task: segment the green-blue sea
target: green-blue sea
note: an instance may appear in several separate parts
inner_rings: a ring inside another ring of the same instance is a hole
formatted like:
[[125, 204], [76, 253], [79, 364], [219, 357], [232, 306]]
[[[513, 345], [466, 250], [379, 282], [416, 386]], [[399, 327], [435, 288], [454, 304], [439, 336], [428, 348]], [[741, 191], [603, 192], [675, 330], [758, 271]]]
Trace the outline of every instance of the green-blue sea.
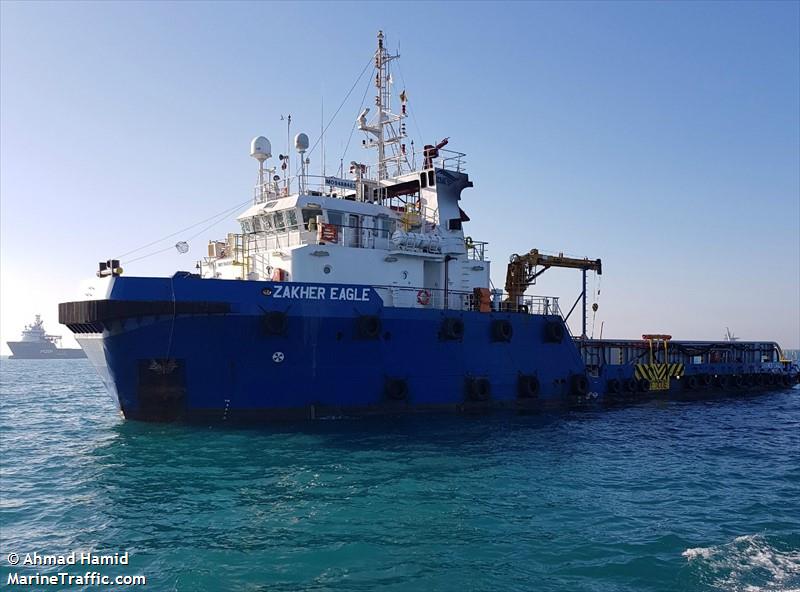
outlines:
[[[143, 424], [123, 421], [87, 360], [1, 360], [0, 365], [0, 585], [1, 589], [196, 591], [633, 591], [800, 591], [800, 389], [702, 402], [639, 405], [614, 410], [545, 415], [444, 416], [377, 419], [345, 419], [249, 428]], [[144, 575], [146, 586], [12, 584], [20, 576], [82, 574], [93, 571], [109, 577]], [[22, 565], [33, 555], [66, 555], [70, 553], [128, 554], [128, 565], [74, 566]]]

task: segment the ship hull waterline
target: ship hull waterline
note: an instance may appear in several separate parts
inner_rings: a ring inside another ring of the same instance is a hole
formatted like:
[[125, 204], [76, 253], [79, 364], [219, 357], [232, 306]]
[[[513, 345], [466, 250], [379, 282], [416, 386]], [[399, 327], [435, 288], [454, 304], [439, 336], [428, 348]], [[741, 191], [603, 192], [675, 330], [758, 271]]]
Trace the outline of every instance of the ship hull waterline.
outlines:
[[[745, 362], [681, 365], [681, 374], [656, 390], [636, 378], [633, 364], [607, 364], [589, 371], [561, 316], [517, 313], [386, 307], [371, 287], [342, 286], [332, 292], [348, 296], [340, 299], [318, 298], [320, 291], [312, 289], [278, 298], [281, 290], [272, 282], [212, 280], [187, 277], [182, 278], [117, 278], [108, 300], [61, 304], [60, 318], [73, 332], [126, 418], [147, 421], [200, 421], [249, 422], [341, 416], [455, 411], [480, 412], [496, 409], [531, 410], [623, 404], [656, 399], [696, 399], [787, 388], [798, 380], [792, 368], [775, 363]], [[499, 320], [511, 327], [509, 339], [498, 339], [494, 328]], [[447, 334], [449, 319], [459, 319], [463, 332]], [[561, 325], [563, 338], [554, 341], [550, 327]], [[632, 383], [637, 388], [609, 389]]]

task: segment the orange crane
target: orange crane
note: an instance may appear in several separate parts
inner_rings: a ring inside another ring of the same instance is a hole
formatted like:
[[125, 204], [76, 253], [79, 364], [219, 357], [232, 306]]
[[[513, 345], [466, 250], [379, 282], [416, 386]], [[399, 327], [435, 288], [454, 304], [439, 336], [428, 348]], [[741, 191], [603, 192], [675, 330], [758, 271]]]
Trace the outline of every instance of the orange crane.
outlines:
[[578, 269], [582, 271], [583, 283], [583, 291], [567, 316], [568, 318], [578, 301], [582, 299], [583, 303], [582, 338], [586, 338], [586, 327], [587, 323], [586, 300], [587, 292], [586, 275], [587, 271], [595, 271], [598, 275], [602, 275], [602, 264], [601, 259], [576, 258], [566, 257], [561, 252], [557, 255], [551, 255], [540, 253], [538, 249], [534, 249], [526, 254], [521, 255], [517, 254], [512, 255], [508, 264], [505, 287], [507, 295], [506, 304], [512, 308], [518, 306], [527, 287], [535, 283], [535, 279], [551, 267]]

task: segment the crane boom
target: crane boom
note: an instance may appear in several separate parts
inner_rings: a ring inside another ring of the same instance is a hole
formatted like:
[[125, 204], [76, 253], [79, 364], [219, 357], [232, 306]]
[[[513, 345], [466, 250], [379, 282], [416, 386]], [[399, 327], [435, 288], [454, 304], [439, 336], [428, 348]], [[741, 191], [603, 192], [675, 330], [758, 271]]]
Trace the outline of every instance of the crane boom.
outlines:
[[525, 254], [521, 255], [513, 254], [508, 265], [505, 288], [508, 295], [507, 301], [511, 303], [517, 303], [524, 293], [528, 286], [532, 284], [537, 277], [552, 267], [579, 269], [585, 271], [595, 271], [598, 275], [602, 275], [602, 264], [601, 259], [576, 258], [566, 257], [561, 252], [557, 255], [549, 255], [541, 253], [536, 248]]

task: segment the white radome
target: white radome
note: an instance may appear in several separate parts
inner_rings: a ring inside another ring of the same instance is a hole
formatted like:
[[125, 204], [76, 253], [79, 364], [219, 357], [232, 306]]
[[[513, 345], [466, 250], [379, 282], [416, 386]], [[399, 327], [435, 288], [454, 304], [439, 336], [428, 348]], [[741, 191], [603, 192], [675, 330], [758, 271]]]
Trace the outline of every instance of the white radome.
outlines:
[[271, 143], [266, 137], [258, 136], [251, 141], [251, 156], [260, 162], [263, 162], [272, 156], [271, 149]]
[[309, 147], [309, 140], [308, 136], [304, 133], [298, 133], [295, 137], [294, 141], [296, 150], [301, 153], [307, 151]]

